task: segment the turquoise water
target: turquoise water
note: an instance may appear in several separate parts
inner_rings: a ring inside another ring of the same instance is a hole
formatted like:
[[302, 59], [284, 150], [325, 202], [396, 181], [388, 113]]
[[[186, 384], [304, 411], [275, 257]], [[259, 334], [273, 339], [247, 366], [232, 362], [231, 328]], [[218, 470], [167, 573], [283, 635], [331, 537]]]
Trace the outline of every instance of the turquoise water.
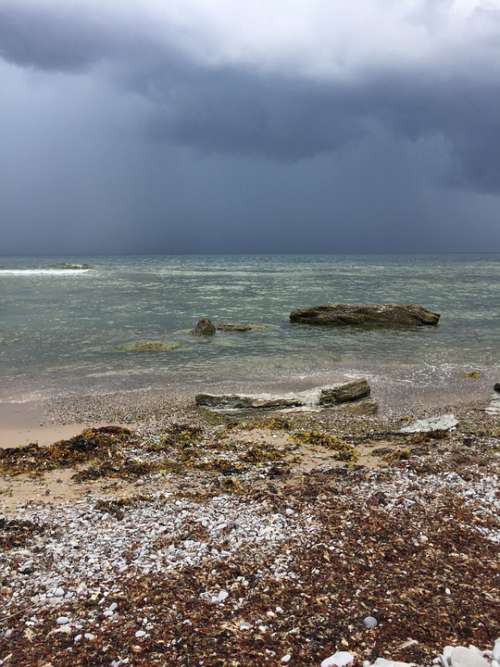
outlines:
[[[410, 368], [415, 381], [457, 367], [486, 369], [500, 366], [500, 255], [391, 256], [284, 256], [104, 257], [66, 258], [57, 261], [87, 263], [93, 267], [90, 271], [65, 271], [49, 268], [56, 260], [47, 258], [0, 258], [0, 401], [74, 392], [109, 391], [147, 387], [206, 385], [214, 382], [235, 381], [247, 385], [279, 381], [286, 384], [353, 371], [388, 373]], [[292, 308], [330, 302], [418, 302], [442, 314], [441, 326], [404, 331], [362, 331], [316, 328], [288, 324], [288, 314]], [[217, 321], [244, 321], [268, 324], [264, 331], [242, 334], [220, 334], [208, 341], [195, 338], [188, 332], [202, 315]], [[152, 339], [181, 344], [177, 349], [156, 354], [123, 353], [116, 349], [132, 341]]]

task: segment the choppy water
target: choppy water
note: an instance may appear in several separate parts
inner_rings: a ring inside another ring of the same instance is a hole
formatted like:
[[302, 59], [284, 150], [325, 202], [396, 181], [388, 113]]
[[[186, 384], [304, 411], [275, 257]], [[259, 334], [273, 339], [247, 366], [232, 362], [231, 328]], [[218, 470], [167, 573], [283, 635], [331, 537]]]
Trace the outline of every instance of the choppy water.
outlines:
[[[492, 369], [500, 364], [500, 255], [396, 256], [264, 256], [63, 258], [67, 261], [91, 264], [91, 271], [50, 269], [55, 260], [40, 258], [0, 258], [0, 400], [80, 392], [198, 384], [233, 380], [246, 385], [279, 381], [290, 387], [297, 382], [363, 370], [373, 373], [406, 373], [407, 381], [425, 382], [427, 378], [458, 368]], [[418, 302], [442, 314], [441, 326], [407, 331], [362, 331], [316, 328], [288, 324], [290, 309], [327, 302]], [[262, 332], [220, 335], [208, 341], [195, 338], [188, 332], [201, 315], [214, 319], [265, 323], [270, 326]], [[132, 341], [152, 339], [181, 344], [177, 349], [154, 354], [123, 353], [116, 349]]]

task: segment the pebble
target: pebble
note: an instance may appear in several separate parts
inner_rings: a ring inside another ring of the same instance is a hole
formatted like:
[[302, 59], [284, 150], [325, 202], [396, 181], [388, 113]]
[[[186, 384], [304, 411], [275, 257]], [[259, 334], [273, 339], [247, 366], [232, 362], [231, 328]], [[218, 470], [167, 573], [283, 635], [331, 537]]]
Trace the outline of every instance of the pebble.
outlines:
[[28, 560], [19, 567], [19, 572], [22, 574], [29, 574], [33, 572], [34, 568], [33, 562], [32, 560]]
[[68, 617], [64, 616], [61, 616], [56, 619], [56, 623], [59, 625], [66, 625], [70, 623], [70, 619]]
[[351, 653], [344, 651], [337, 651], [336, 653], [322, 661], [321, 667], [346, 667], [354, 663], [354, 657]]
[[291, 658], [291, 654], [287, 654], [281, 658], [281, 663], [283, 664], [287, 664], [290, 662]]
[[136, 630], [135, 637], [138, 638], [142, 638], [146, 636], [146, 632], [143, 630], [138, 630], [137, 632]]
[[377, 626], [378, 625], [378, 621], [375, 617], [371, 616], [368, 616], [363, 619], [363, 623], [364, 625], [367, 629], [371, 629]]

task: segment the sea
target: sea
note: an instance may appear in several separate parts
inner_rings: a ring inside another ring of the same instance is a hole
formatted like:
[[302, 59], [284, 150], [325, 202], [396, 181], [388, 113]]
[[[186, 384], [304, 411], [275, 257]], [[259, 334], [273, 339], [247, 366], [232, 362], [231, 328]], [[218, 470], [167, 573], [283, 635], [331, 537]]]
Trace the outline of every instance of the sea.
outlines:
[[[273, 387], [292, 391], [351, 377], [395, 378], [410, 391], [430, 385], [444, 390], [470, 369], [500, 381], [500, 254], [404, 255], [136, 256], [90, 257], [0, 257], [0, 402], [27, 401], [41, 398], [148, 389], [193, 390], [220, 387], [265, 391]], [[441, 314], [440, 326], [398, 330], [309, 327], [288, 322], [291, 309], [326, 303], [383, 303], [419, 303]], [[209, 339], [195, 337], [190, 333], [199, 318], [208, 317], [215, 323], [223, 321], [262, 324], [262, 329], [245, 333], [220, 333]], [[154, 353], [129, 351], [136, 341], [163, 341], [173, 348]]]

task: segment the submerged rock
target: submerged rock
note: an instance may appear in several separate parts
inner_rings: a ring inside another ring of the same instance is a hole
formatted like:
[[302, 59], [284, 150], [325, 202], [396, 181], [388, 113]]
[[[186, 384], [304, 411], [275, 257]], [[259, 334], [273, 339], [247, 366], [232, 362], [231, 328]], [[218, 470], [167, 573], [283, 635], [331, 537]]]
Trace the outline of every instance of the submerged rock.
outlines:
[[201, 318], [197, 323], [193, 330], [192, 329], [192, 334], [198, 336], [213, 336], [216, 332], [216, 328], [210, 320], [206, 318]]
[[400, 432], [406, 434], [440, 432], [450, 430], [458, 425], [458, 419], [452, 414], [446, 414], [440, 416], [417, 420], [407, 426], [400, 429]]
[[367, 380], [362, 379], [350, 382], [329, 388], [322, 389], [320, 395], [319, 404], [324, 406], [344, 403], [358, 400], [366, 397], [370, 395], [370, 388]]
[[395, 327], [408, 326], [437, 325], [441, 316], [419, 305], [413, 304], [364, 304], [360, 305], [344, 304], [327, 304], [294, 310], [290, 314], [290, 322], [316, 325], [341, 326]]
[[175, 343], [169, 343], [161, 341], [149, 341], [145, 340], [143, 341], [136, 341], [125, 344], [116, 348], [116, 351], [122, 352], [141, 353], [154, 353], [174, 350], [179, 348], [181, 344]]
[[248, 323], [232, 322], [219, 322], [216, 327], [218, 331], [227, 332], [242, 332], [257, 331], [265, 329], [264, 325]]

